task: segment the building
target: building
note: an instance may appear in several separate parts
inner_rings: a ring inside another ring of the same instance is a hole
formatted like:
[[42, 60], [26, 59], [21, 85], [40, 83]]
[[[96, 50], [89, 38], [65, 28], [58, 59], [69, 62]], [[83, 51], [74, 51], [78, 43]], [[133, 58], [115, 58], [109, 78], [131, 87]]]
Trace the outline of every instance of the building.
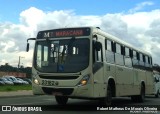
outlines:
[[26, 78], [26, 73], [14, 72], [1, 72], [0, 70], [0, 77], [8, 75], [9, 76], [13, 76], [22, 78]]

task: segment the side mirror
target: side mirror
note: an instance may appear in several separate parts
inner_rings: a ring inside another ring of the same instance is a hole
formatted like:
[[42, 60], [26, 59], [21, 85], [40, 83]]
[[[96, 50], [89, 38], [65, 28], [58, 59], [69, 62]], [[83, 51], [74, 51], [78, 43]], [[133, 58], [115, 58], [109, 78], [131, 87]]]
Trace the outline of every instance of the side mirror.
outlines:
[[36, 38], [29, 38], [28, 40], [27, 38], [27, 43], [26, 52], [30, 51], [29, 50], [29, 45], [28, 41], [31, 40], [36, 40]]
[[26, 52], [30, 51], [29, 50], [29, 43], [27, 42]]
[[102, 44], [100, 42], [96, 42], [95, 45], [95, 47], [96, 51], [100, 51], [102, 47]]

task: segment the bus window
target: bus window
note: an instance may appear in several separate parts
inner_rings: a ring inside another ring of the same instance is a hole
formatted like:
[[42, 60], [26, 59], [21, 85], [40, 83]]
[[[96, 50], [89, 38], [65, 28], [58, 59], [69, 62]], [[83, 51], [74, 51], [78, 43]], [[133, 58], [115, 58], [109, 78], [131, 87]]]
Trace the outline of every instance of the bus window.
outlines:
[[48, 47], [46, 46], [44, 46], [44, 58], [43, 56], [44, 60], [44, 61], [48, 61]]
[[[96, 43], [98, 41], [93, 41], [93, 46], [94, 44], [93, 48], [94, 46], [93, 53], [93, 62], [102, 62], [103, 61], [102, 52], [102, 44], [100, 42]], [[100, 44], [100, 50], [97, 50], [96, 48], [96, 44]]]
[[140, 52], [140, 61], [143, 61], [143, 56]]
[[112, 47], [111, 44], [112, 44], [110, 40], [107, 40], [107, 50], [112, 51]]
[[133, 50], [133, 59], [137, 59], [137, 55], [136, 51]]
[[120, 44], [117, 44], [116, 42], [116, 53], [121, 54], [121, 48]]
[[141, 52], [140, 54], [139, 58], [140, 56], [139, 64], [142, 66], [144, 66], [144, 62], [143, 55]]
[[148, 56], [145, 56], [145, 60], [147, 61], [144, 61], [148, 64], [149, 64], [148, 60]]
[[145, 67], [149, 67], [150, 65], [149, 66], [148, 56], [145, 56]]
[[37, 47], [37, 62], [36, 60], [37, 67], [40, 67], [41, 68], [42, 55], [41, 51], [42, 47], [43, 46], [39, 45]]
[[139, 52], [136, 52], [137, 60], [140, 60], [140, 56]]
[[125, 54], [124, 58], [125, 66], [128, 67], [132, 67], [132, 63], [130, 55], [130, 51], [129, 48], [125, 47]]
[[106, 40], [107, 47], [106, 45], [107, 48], [106, 53], [106, 61], [109, 63], [114, 63], [114, 52], [112, 50], [113, 45], [112, 47], [113, 44], [112, 41], [108, 40]]
[[129, 49], [129, 55], [132, 59], [133, 57], [133, 50], [131, 49]]
[[144, 54], [143, 57], [143, 62], [146, 62], [146, 59]]
[[138, 63], [139, 57], [139, 53], [134, 50], [133, 51], [133, 56], [132, 63], [133, 61], [133, 66], [135, 66], [139, 65], [139, 61]]
[[129, 52], [129, 48], [125, 47], [125, 56], [130, 56]]
[[[103, 57], [102, 48], [102, 44], [100, 42], [94, 41], [93, 42], [93, 73], [96, 73], [103, 65], [102, 61], [103, 63]], [[96, 50], [96, 43], [98, 47]], [[99, 48], [100, 48], [100, 49], [99, 50]]]
[[149, 60], [150, 67], [152, 67], [152, 58], [150, 57], [148, 57], [148, 62]]
[[98, 53], [97, 61], [102, 62], [103, 61], [102, 58], [102, 50], [96, 52]]
[[121, 45], [116, 43], [116, 48], [115, 59], [115, 63], [118, 65], [124, 65], [124, 61], [123, 56], [121, 53], [122, 53], [121, 50], [122, 52]]

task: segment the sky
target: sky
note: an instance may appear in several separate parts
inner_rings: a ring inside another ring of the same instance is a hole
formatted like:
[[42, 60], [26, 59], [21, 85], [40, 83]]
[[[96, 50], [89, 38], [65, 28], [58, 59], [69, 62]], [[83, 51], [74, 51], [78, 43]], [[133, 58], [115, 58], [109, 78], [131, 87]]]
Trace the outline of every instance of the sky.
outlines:
[[148, 52], [152, 55], [153, 59], [153, 63], [160, 65], [160, 31], [160, 4], [159, 0], [115, 0], [117, 1], [109, 0], [54, 0], [4, 0], [0, 0], [0, 61], [0, 65], [7, 63], [13, 66], [17, 66], [19, 57], [21, 58], [21, 64], [25, 67], [31, 66], [32, 62], [34, 42], [30, 42], [30, 51], [26, 53], [26, 42], [27, 38], [32, 37], [36, 37], [37, 32], [41, 30], [51, 29], [63, 27], [92, 26], [99, 27], [103, 30], [127, 42], [140, 49], [144, 50]]

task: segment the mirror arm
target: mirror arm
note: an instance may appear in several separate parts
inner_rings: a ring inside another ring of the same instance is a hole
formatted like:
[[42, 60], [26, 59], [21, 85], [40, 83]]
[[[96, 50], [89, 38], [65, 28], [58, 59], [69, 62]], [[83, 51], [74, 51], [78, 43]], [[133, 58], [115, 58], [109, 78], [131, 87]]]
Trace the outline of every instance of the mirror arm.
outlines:
[[29, 38], [28, 37], [27, 42], [30, 40], [36, 40], [36, 38]]

